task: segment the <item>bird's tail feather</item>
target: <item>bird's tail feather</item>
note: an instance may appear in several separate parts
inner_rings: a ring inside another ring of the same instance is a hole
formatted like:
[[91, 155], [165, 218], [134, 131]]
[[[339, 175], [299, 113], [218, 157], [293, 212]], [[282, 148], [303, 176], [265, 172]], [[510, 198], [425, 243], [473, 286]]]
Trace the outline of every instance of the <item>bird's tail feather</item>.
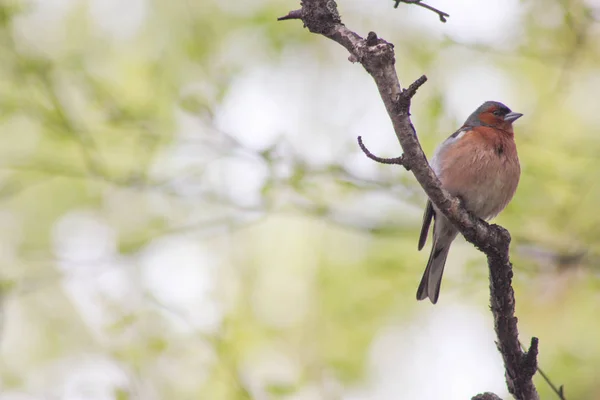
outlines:
[[428, 263], [417, 291], [417, 300], [422, 300], [428, 297], [434, 305], [437, 301], [439, 296], [444, 268], [450, 247], [450, 243], [438, 245], [438, 241], [434, 240]]

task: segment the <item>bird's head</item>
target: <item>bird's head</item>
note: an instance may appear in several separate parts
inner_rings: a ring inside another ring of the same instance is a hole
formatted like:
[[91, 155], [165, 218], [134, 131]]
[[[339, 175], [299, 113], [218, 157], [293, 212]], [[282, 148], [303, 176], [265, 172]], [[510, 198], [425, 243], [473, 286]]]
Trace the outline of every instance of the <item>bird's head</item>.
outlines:
[[507, 106], [499, 102], [493, 101], [487, 101], [475, 110], [475, 112], [470, 115], [464, 125], [468, 127], [487, 126], [500, 129], [508, 132], [512, 132], [512, 123], [522, 116], [523, 114], [511, 111]]

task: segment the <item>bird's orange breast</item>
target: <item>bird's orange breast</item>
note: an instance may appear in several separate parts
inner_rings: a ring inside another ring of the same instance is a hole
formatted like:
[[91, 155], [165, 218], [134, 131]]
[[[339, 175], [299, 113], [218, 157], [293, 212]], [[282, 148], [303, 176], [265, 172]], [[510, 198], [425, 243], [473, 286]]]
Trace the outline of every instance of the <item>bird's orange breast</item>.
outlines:
[[486, 127], [478, 127], [466, 133], [458, 140], [450, 144], [438, 154], [437, 167], [437, 173], [442, 183], [443, 187], [451, 193], [462, 198], [467, 208], [481, 218], [488, 219], [498, 214], [508, 203], [512, 198], [516, 190], [520, 176], [520, 167], [515, 143], [511, 132], [501, 131]]

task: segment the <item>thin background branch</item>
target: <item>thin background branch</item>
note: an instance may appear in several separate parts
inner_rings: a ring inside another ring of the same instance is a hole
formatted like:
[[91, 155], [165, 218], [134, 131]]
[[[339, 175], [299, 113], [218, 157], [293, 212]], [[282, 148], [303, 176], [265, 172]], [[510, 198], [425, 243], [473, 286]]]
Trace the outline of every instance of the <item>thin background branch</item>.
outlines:
[[420, 0], [394, 0], [395, 2], [394, 8], [398, 8], [398, 7], [400, 3], [413, 4], [424, 8], [434, 12], [438, 14], [440, 21], [444, 23], [447, 22], [447, 18], [451, 16], [450, 15], [440, 10], [425, 3], [424, 3]]

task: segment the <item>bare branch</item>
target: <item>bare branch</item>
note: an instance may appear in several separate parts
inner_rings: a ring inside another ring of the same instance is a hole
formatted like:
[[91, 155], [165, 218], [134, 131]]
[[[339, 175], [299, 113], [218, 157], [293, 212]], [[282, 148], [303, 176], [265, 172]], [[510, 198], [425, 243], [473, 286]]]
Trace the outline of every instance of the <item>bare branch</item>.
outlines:
[[423, 75], [410, 85], [408, 89], [403, 90], [403, 96], [407, 98], [409, 100], [413, 98], [416, 93], [416, 92], [427, 80], [427, 76]]
[[296, 19], [301, 19], [302, 17], [302, 10], [300, 9], [298, 10], [294, 10], [289, 12], [286, 16], [280, 17], [279, 16], [278, 21]]
[[447, 22], [447, 18], [451, 16], [450, 15], [425, 3], [424, 3], [420, 0], [395, 0], [395, 3], [394, 8], [398, 7], [400, 3], [413, 4], [425, 8], [434, 12], [438, 14], [440, 21], [444, 23]]
[[482, 220], [473, 216], [461, 205], [459, 200], [441, 188], [440, 182], [428, 163], [410, 119], [410, 100], [418, 88], [425, 82], [426, 78], [421, 77], [405, 90], [401, 88], [395, 69], [395, 57], [393, 45], [371, 33], [365, 39], [349, 29], [342, 23], [334, 0], [302, 0], [301, 19], [310, 32], [321, 34], [337, 42], [349, 51], [351, 60], [360, 63], [373, 78], [392, 123], [395, 133], [403, 150], [402, 165], [410, 169], [430, 199], [436, 206], [457, 228], [466, 239], [487, 255], [490, 272], [490, 297], [491, 307], [494, 317], [498, 348], [502, 355], [505, 367], [505, 376], [509, 392], [518, 400], [535, 400], [539, 399], [532, 377], [536, 369], [537, 339], [533, 340], [529, 351], [525, 353], [521, 350], [518, 338], [517, 319], [515, 315], [515, 301], [513, 289], [511, 285], [513, 274], [509, 256], [510, 234], [502, 227], [488, 224]]
[[391, 164], [402, 165], [406, 170], [410, 170], [410, 168], [404, 164], [403, 156], [398, 157], [394, 158], [384, 158], [376, 156], [370, 152], [363, 142], [361, 136], [358, 136], [358, 142], [359, 146], [365, 155], [369, 158], [379, 163], [386, 164]]
[[[561, 400], [566, 400], [565, 396], [564, 395], [564, 386], [562, 385], [557, 388], [539, 366], [537, 366], [537, 370], [545, 381], [555, 393], [558, 397]], [[524, 351], [525, 350], [525, 346], [521, 343], [521, 347]]]

